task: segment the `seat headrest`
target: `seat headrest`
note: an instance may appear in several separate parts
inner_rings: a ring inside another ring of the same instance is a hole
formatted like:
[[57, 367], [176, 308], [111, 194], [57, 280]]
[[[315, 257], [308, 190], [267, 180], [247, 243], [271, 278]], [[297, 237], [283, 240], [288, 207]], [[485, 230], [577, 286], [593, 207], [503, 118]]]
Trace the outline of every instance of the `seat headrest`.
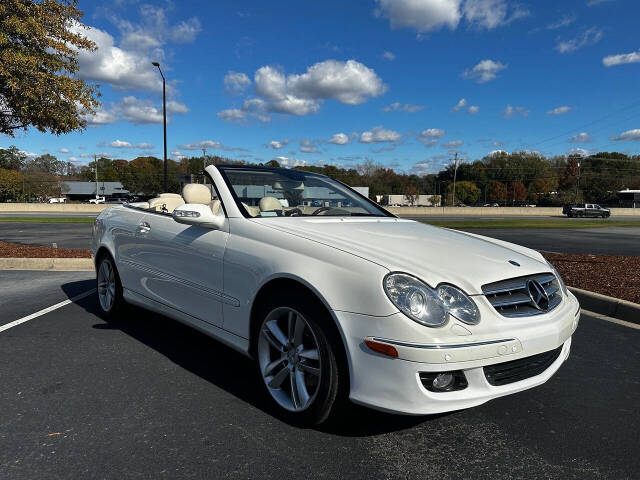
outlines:
[[277, 198], [273, 197], [263, 197], [259, 202], [259, 207], [260, 211], [266, 211], [283, 210], [283, 206]]
[[182, 196], [186, 203], [195, 204], [204, 204], [209, 205], [212, 200], [212, 196], [208, 186], [201, 184], [186, 184], [183, 189]]
[[160, 193], [158, 196], [158, 198], [182, 198], [180, 194], [172, 193]]

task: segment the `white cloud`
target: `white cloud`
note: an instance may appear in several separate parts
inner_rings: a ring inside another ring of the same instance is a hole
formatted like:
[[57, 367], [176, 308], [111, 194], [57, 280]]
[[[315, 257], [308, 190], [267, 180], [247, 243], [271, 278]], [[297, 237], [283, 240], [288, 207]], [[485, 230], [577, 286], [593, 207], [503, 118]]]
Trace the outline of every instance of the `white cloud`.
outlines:
[[508, 154], [508, 152], [504, 150], [500, 150], [493, 150], [488, 153], [488, 156], [496, 156], [504, 154]]
[[462, 11], [466, 19], [470, 24], [479, 28], [493, 29], [499, 26], [507, 25], [515, 20], [528, 16], [529, 12], [521, 6], [516, 5], [510, 8], [505, 0], [465, 0]]
[[503, 117], [509, 119], [515, 117], [515, 116], [526, 117], [529, 115], [530, 111], [521, 106], [514, 106], [508, 105], [502, 112]]
[[384, 112], [398, 111], [402, 111], [410, 113], [414, 113], [423, 110], [425, 107], [421, 105], [406, 104], [402, 104], [398, 102], [394, 102], [388, 106], [383, 109]]
[[194, 41], [198, 33], [202, 30], [200, 20], [195, 16], [171, 26], [169, 22], [166, 8], [145, 4], [139, 8], [141, 20], [139, 24], [135, 24], [128, 20], [120, 19], [115, 19], [118, 26], [122, 33], [122, 47], [138, 50], [151, 51], [156, 54], [163, 53], [160, 48], [165, 42], [172, 42], [180, 44], [189, 43]]
[[308, 139], [304, 139], [300, 141], [300, 151], [306, 153], [320, 153], [316, 146], [316, 142], [313, 142]]
[[472, 105], [467, 109], [468, 114], [474, 115], [478, 113], [480, 108], [478, 107], [480, 106]]
[[280, 141], [273, 140], [268, 143], [267, 146], [274, 149], [280, 149], [287, 145], [289, 141], [285, 139], [286, 140]]
[[354, 60], [343, 61], [327, 60], [308, 67], [306, 73], [286, 75], [280, 68], [272, 66], [264, 66], [255, 71], [254, 80], [256, 97], [246, 99], [240, 109], [230, 109], [219, 112], [218, 116], [224, 120], [243, 121], [249, 115], [263, 121], [268, 121], [270, 114], [275, 113], [295, 115], [305, 115], [317, 112], [323, 102], [329, 99], [334, 99], [344, 104], [353, 105], [364, 103], [370, 98], [382, 95], [386, 90], [386, 86], [373, 70]]
[[395, 54], [390, 51], [386, 50], [382, 53], [382, 55], [383, 59], [391, 61], [395, 60], [396, 56]]
[[430, 128], [420, 132], [418, 135], [418, 140], [422, 143], [427, 147], [431, 147], [437, 144], [438, 140], [446, 134], [445, 130], [441, 129], [434, 128]]
[[299, 166], [303, 166], [307, 164], [308, 163], [304, 160], [291, 158], [283, 156], [279, 156], [274, 158], [279, 163], [281, 167], [289, 168], [293, 168]]
[[458, 147], [462, 145], [464, 141], [460, 140], [454, 140], [456, 141], [452, 141], [445, 143], [442, 144], [443, 147], [449, 149]]
[[573, 108], [569, 106], [560, 106], [548, 111], [547, 112], [548, 115], [562, 115], [567, 113]]
[[558, 29], [563, 28], [572, 24], [578, 19], [574, 16], [565, 15], [556, 21], [551, 23], [544, 27], [547, 30], [554, 30]]
[[223, 145], [219, 142], [208, 140], [197, 142], [187, 143], [189, 144], [178, 145], [178, 148], [184, 150], [201, 150], [202, 148], [217, 149], [223, 149]]
[[77, 157], [71, 156], [67, 158], [67, 161], [70, 162], [76, 162], [80, 160]]
[[183, 103], [176, 101], [171, 100], [173, 101], [167, 101], [166, 104], [166, 109], [168, 113], [184, 114], [189, 112], [189, 108]]
[[587, 149], [576, 147], [574, 148], [572, 148], [567, 151], [567, 155], [578, 155], [582, 157], [590, 156], [591, 152]]
[[170, 32], [170, 38], [176, 43], [190, 43], [194, 42], [197, 35], [201, 30], [201, 26], [198, 18], [193, 17], [185, 21], [182, 21], [173, 27]]
[[445, 27], [455, 30], [461, 18], [461, 13], [459, 9], [461, 0], [377, 0], [377, 7], [375, 11], [376, 16], [388, 18], [392, 28], [409, 28], [421, 33], [432, 31]]
[[152, 101], [139, 99], [133, 96], [125, 96], [121, 101], [116, 110], [120, 117], [135, 124], [145, 124], [162, 123], [163, 119], [162, 109], [155, 106]]
[[231, 123], [243, 123], [246, 119], [246, 114], [243, 110], [237, 109], [226, 109], [217, 113], [217, 116], [223, 120], [227, 121]]
[[458, 102], [453, 108], [452, 106], [452, 111], [457, 111], [463, 108], [467, 105], [467, 101], [465, 98], [461, 98]]
[[98, 126], [116, 123], [117, 119], [116, 115], [112, 112], [107, 110], [102, 106], [99, 106], [93, 114], [86, 112], [81, 114], [81, 118], [86, 121], [88, 126]]
[[330, 143], [338, 145], [344, 145], [348, 144], [350, 140], [348, 136], [346, 134], [342, 133], [336, 133], [329, 139], [328, 143]]
[[569, 142], [574, 143], [587, 143], [593, 141], [592, 137], [587, 133], [586, 132], [582, 132], [573, 136], [569, 139]]
[[619, 54], [607, 56], [602, 59], [603, 65], [607, 67], [615, 66], [625, 64], [636, 63], [640, 63], [640, 50], [625, 54]]
[[598, 43], [603, 38], [603, 32], [595, 27], [592, 27], [583, 32], [582, 34], [569, 40], [559, 41], [555, 47], [557, 51], [563, 54], [566, 53], [571, 53], [581, 48]]
[[131, 142], [118, 140], [110, 142], [109, 146], [113, 148], [128, 148], [149, 149], [153, 149], [154, 147], [151, 143], [144, 142], [133, 144]]
[[380, 126], [374, 128], [370, 131], [364, 131], [361, 135], [359, 141], [362, 143], [375, 143], [392, 142], [396, 142], [402, 137], [399, 133], [392, 130], [386, 129]]
[[507, 68], [507, 65], [500, 62], [489, 59], [486, 59], [481, 61], [472, 68], [467, 70], [463, 73], [463, 77], [476, 80], [477, 83], [484, 83], [495, 79], [498, 72]]
[[58, 151], [59, 153], [66, 154], [70, 153], [70, 150], [66, 148], [60, 148]]
[[632, 129], [622, 133], [616, 137], [612, 137], [612, 140], [621, 141], [640, 141], [640, 129]]
[[504, 146], [504, 143], [500, 141], [497, 140], [492, 142], [492, 146], [496, 147], [500, 147]]
[[181, 159], [186, 158], [186, 156], [182, 154], [179, 150], [172, 150], [170, 153], [170, 155], [178, 160], [183, 160]]
[[71, 26], [71, 31], [82, 34], [97, 45], [97, 51], [80, 50], [78, 54], [79, 70], [78, 75], [82, 78], [88, 80], [107, 83], [113, 87], [122, 89], [151, 90], [160, 91], [162, 87], [161, 80], [155, 68], [151, 64], [151, 59], [143, 53], [132, 50], [128, 50], [115, 46], [113, 37], [108, 33], [97, 28], [87, 27], [76, 24]]
[[407, 28], [417, 31], [419, 35], [444, 28], [456, 30], [463, 16], [471, 27], [491, 29], [501, 26], [505, 26], [518, 19], [528, 16], [530, 12], [518, 4], [509, 5], [506, 0], [443, 0], [376, 0], [377, 6], [374, 12], [376, 16], [389, 19], [392, 28]]
[[223, 80], [225, 86], [225, 90], [230, 93], [236, 95], [243, 93], [250, 85], [251, 81], [247, 75], [240, 72], [228, 71]]

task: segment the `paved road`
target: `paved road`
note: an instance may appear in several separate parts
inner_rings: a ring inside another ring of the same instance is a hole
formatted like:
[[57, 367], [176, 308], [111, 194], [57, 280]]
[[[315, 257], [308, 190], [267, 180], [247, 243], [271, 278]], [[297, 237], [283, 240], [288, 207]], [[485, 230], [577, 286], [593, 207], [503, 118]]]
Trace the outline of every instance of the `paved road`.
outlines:
[[32, 245], [40, 245], [51, 246], [55, 242], [59, 248], [88, 249], [92, 228], [92, 223], [30, 223], [8, 222], [0, 222], [0, 241]]
[[[636, 407], [640, 399], [640, 331], [584, 316], [573, 342], [571, 357], [557, 374], [543, 386], [468, 410], [430, 417], [397, 417], [353, 406], [329, 424], [317, 429], [301, 429], [286, 423], [275, 415], [257, 385], [250, 361], [214, 341], [176, 322], [135, 309], [114, 323], [106, 323], [95, 315], [95, 295], [0, 333], [0, 406], [0, 479], [135, 478], [417, 478], [451, 479], [458, 478], [636, 478], [640, 467], [637, 445], [640, 416]], [[3, 272], [0, 278], [0, 325], [41, 308], [45, 296], [55, 302], [93, 285], [87, 274]], [[27, 296], [19, 292], [25, 283], [32, 283], [32, 277], [43, 277]]]
[[[539, 250], [567, 253], [583, 253], [625, 255], [640, 255], [640, 228], [632, 227], [610, 227], [606, 228], [576, 229], [467, 229], [469, 231], [515, 243]], [[91, 224], [18, 223], [8, 222], [0, 222], [0, 240], [5, 241], [26, 244], [50, 245], [55, 241], [60, 248], [88, 248], [91, 231]]]

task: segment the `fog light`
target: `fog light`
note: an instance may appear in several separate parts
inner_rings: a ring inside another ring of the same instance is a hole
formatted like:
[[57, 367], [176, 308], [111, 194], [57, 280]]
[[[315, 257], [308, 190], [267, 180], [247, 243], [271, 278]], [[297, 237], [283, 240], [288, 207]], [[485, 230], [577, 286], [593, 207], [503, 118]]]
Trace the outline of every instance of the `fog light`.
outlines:
[[453, 384], [454, 378], [451, 373], [439, 373], [433, 381], [432, 384], [435, 389], [443, 390], [447, 388]]
[[456, 371], [442, 372], [420, 372], [419, 376], [422, 384], [426, 389], [432, 392], [448, 392], [467, 389], [468, 383], [464, 374], [460, 369]]

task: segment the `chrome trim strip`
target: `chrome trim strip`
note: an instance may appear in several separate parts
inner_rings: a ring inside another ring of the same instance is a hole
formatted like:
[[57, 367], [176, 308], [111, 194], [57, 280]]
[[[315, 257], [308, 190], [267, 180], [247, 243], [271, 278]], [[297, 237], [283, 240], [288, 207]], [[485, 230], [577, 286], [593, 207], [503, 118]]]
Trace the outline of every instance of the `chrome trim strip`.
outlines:
[[427, 349], [433, 349], [437, 350], [444, 349], [452, 349], [488, 345], [513, 341], [517, 340], [513, 338], [497, 340], [467, 343], [468, 344], [444, 344], [440, 345], [428, 344], [414, 344], [391, 340], [374, 337], [372, 339], [379, 342], [400, 346], [412, 348]]
[[188, 287], [196, 289], [217, 297], [224, 303], [236, 307], [240, 307], [240, 300], [213, 289], [179, 278], [163, 272], [158, 271], [147, 266], [128, 260], [121, 260], [121, 263], [125, 263], [129, 266], [163, 278], [170, 281], [184, 285]]

